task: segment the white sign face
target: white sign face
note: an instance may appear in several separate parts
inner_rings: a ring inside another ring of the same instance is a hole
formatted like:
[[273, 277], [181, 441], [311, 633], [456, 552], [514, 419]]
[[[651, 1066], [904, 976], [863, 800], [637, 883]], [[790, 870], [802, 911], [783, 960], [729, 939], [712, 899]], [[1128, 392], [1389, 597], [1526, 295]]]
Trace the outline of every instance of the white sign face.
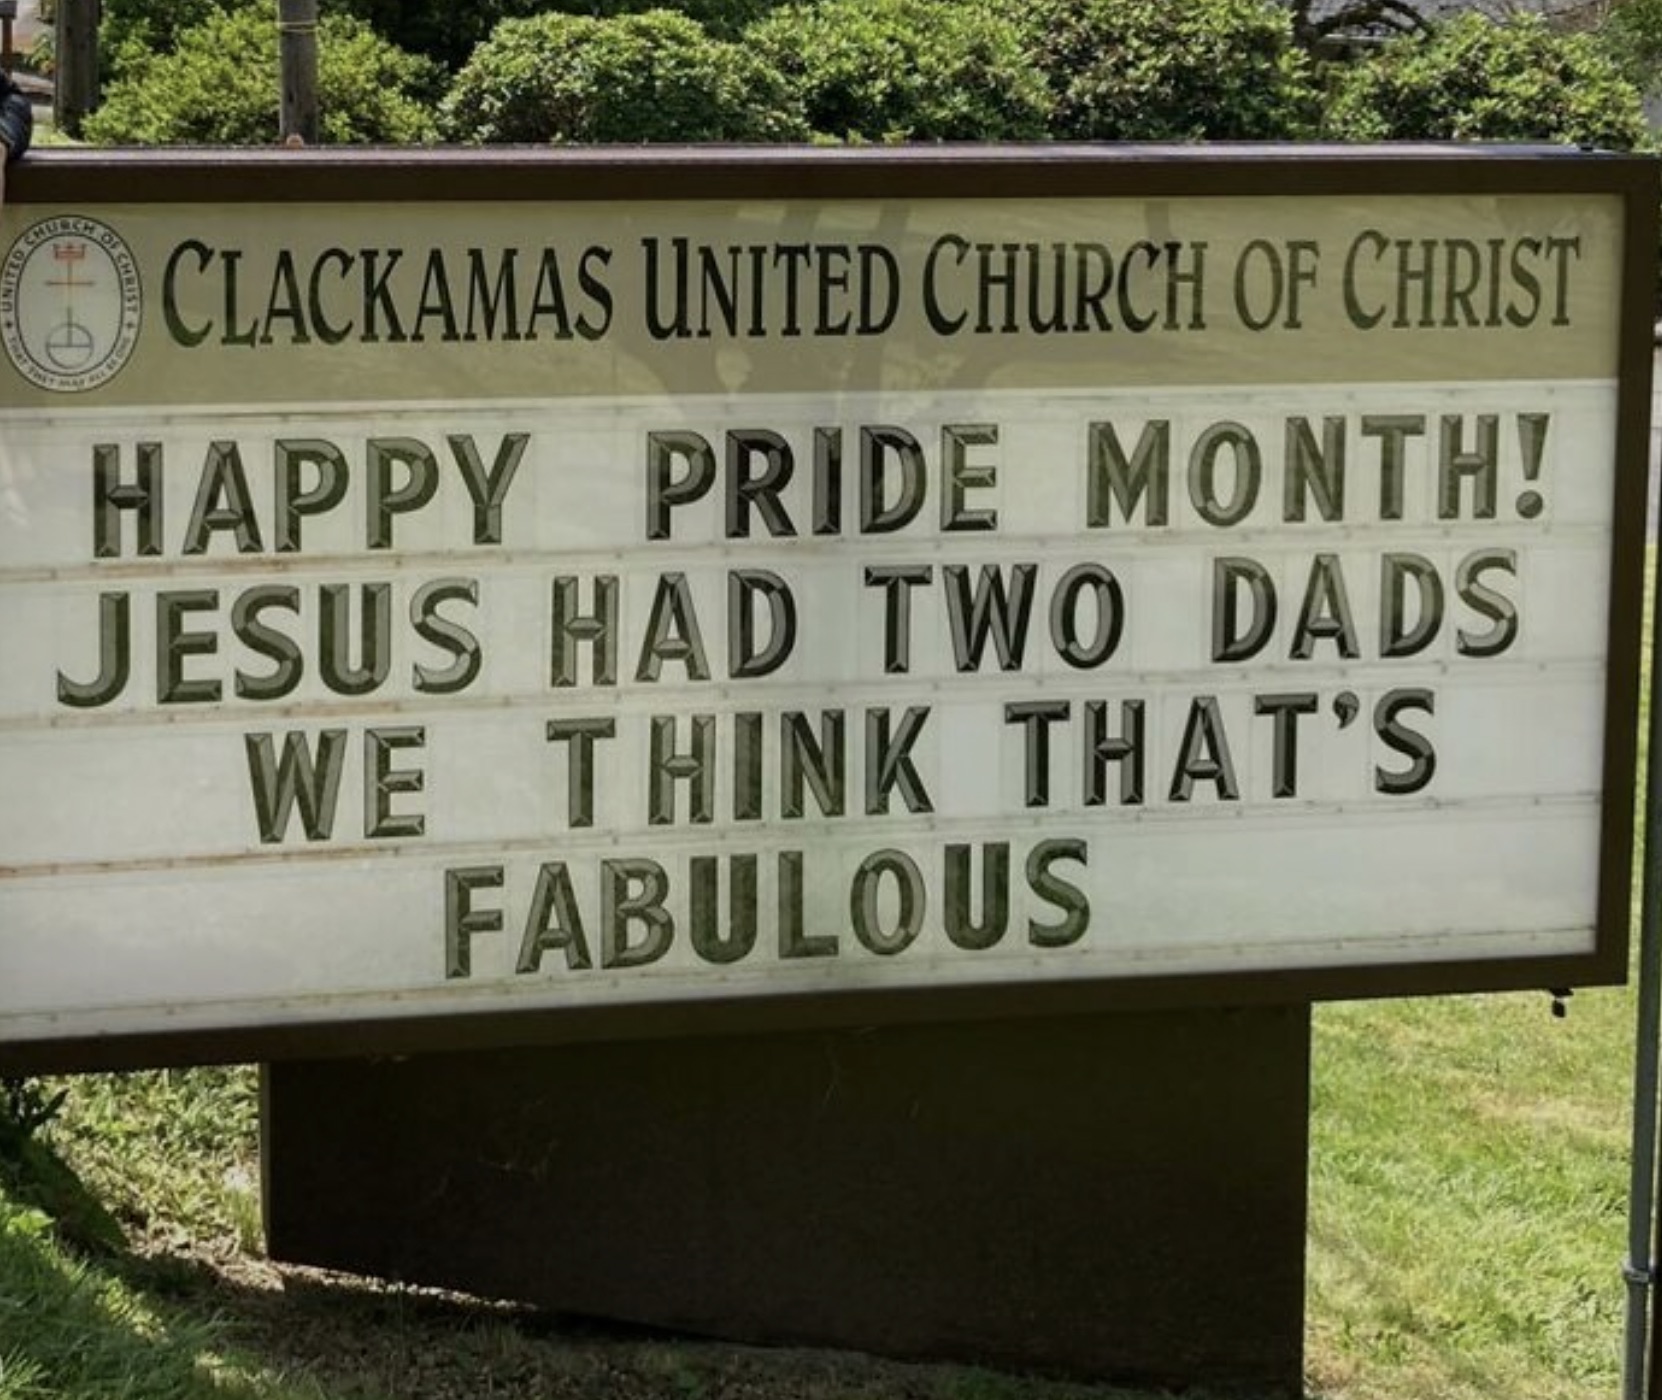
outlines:
[[[1593, 954], [1601, 884], [1617, 458], [1621, 198], [1526, 195], [1304, 198], [400, 207], [395, 233], [373, 206], [7, 208], [0, 427], [0, 1041], [815, 992], [1457, 964]], [[61, 266], [111, 287], [68, 293], [45, 273]]]

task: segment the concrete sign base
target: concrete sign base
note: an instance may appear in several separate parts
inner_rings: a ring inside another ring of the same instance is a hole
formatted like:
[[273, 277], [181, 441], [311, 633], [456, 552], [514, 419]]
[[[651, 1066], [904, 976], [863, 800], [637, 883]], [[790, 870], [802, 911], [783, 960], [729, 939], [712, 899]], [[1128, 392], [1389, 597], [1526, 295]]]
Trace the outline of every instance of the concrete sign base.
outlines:
[[272, 1257], [520, 1300], [548, 1308], [749, 1342], [809, 1344], [1098, 1378], [1298, 1394], [1301, 1388], [1309, 1046], [1308, 1007], [1031, 1019], [535, 1048], [390, 1060], [282, 1062], [266, 1070], [264, 1158], [268, 1239]]

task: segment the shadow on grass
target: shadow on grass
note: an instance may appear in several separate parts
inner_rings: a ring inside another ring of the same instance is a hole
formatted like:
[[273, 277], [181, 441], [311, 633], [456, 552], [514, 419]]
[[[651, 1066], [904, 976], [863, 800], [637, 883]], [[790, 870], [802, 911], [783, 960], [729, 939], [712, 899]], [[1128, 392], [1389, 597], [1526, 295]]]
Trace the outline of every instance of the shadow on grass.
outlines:
[[[238, 1350], [293, 1382], [303, 1380], [326, 1400], [447, 1400], [489, 1395], [500, 1400], [784, 1400], [1165, 1400], [1162, 1392], [1014, 1376], [967, 1367], [901, 1362], [819, 1349], [752, 1347], [310, 1271], [286, 1270], [279, 1283], [233, 1278], [203, 1260], [133, 1260], [123, 1268], [134, 1287], [222, 1319]], [[1187, 1391], [1183, 1400], [1209, 1400], [1207, 1393]]]
[[0, 1196], [0, 1400], [13, 1397], [117, 1395], [137, 1400], [268, 1400], [288, 1394], [279, 1387], [244, 1383], [222, 1351], [219, 1331], [210, 1321], [187, 1310], [160, 1306], [126, 1283], [109, 1263], [79, 1258], [62, 1246], [46, 1213]]
[[1156, 1391], [1025, 1378], [960, 1366], [905, 1363], [828, 1350], [749, 1347], [307, 1270], [278, 1270], [183, 1234], [168, 1255], [130, 1254], [114, 1221], [68, 1166], [28, 1134], [0, 1150], [0, 1400], [59, 1400], [104, 1395], [136, 1400], [546, 1400], [1158, 1400]]

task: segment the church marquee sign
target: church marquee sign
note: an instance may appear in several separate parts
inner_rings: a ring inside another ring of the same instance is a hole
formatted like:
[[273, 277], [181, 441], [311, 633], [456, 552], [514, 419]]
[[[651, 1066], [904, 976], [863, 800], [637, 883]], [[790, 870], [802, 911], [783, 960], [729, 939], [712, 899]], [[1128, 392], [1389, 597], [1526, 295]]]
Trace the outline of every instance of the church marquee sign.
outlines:
[[996, 151], [104, 156], [50, 153], [18, 173], [0, 224], [0, 1067], [441, 1045], [693, 1026], [1571, 984], [1622, 976], [1630, 879], [1656, 190], [1648, 162], [1551, 151]]

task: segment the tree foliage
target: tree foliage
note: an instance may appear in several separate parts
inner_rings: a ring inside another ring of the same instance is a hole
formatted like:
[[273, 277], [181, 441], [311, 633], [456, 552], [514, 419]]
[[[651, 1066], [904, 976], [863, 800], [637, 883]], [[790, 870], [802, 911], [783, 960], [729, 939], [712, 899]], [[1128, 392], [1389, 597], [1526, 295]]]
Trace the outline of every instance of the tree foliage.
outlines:
[[1503, 24], [1469, 13], [1449, 21], [1425, 36], [1392, 41], [1374, 58], [1347, 69], [1327, 114], [1327, 133], [1344, 140], [1462, 140], [1563, 142], [1617, 149], [1633, 149], [1647, 136], [1638, 92], [1592, 36], [1554, 31], [1539, 15], [1520, 15]]
[[1315, 0], [1286, 0], [1295, 41], [1310, 54], [1327, 57], [1342, 54], [1354, 42], [1396, 34], [1429, 33], [1433, 26], [1413, 0], [1332, 0], [1325, 4]]
[[475, 48], [504, 19], [522, 18], [552, 7], [537, 0], [471, 0], [468, 4], [454, 0], [323, 0], [324, 4], [356, 16], [402, 48], [429, 57], [453, 71], [464, 63]]
[[1070, 140], [1187, 141], [1206, 139], [1283, 139], [1302, 135], [1316, 118], [1316, 96], [1305, 55], [1293, 42], [1289, 12], [1263, 0], [1037, 0], [1030, 10], [1034, 59], [1047, 76], [1055, 99], [1053, 134]]
[[[202, 23], [175, 34], [173, 51], [133, 59], [108, 90], [102, 108], [86, 121], [86, 138], [101, 144], [258, 144], [274, 142], [278, 135], [278, 39], [274, 4], [265, 0], [235, 9], [213, 11]], [[324, 143], [406, 143], [430, 140], [436, 132], [429, 103], [441, 80], [435, 67], [425, 59], [405, 53], [350, 16], [325, 15], [320, 25], [318, 78], [321, 134]]]
[[99, 41], [106, 66], [112, 73], [121, 74], [132, 64], [142, 62], [148, 55], [173, 52], [181, 35], [200, 26], [216, 15], [231, 9], [247, 8], [254, 0], [100, 0]]
[[798, 109], [778, 71], [748, 48], [713, 37], [689, 17], [662, 9], [604, 19], [555, 13], [502, 22], [459, 73], [442, 108], [443, 129], [449, 138], [470, 142], [585, 142], [610, 143], [787, 140], [806, 135]]
[[[434, 58], [452, 70], [459, 68], [504, 19], [525, 19], [541, 13], [562, 13], [604, 18], [642, 12], [661, 6], [665, 0], [469, 0], [324, 0], [325, 4], [353, 13], [402, 47]], [[709, 33], [721, 38], [736, 38], [748, 24], [775, 7], [781, 0], [683, 0], [672, 7], [702, 24]], [[123, 0], [127, 3], [156, 3], [160, 0]]]
[[1662, 90], [1662, 0], [1625, 0], [1614, 8], [1597, 34], [1601, 45], [1641, 93], [1652, 94]]
[[747, 40], [776, 64], [800, 95], [811, 127], [823, 137], [879, 142], [1037, 139], [1047, 135], [1050, 98], [1047, 85], [1026, 51], [1025, 36], [1011, 9], [988, 0], [828, 0], [781, 9], [749, 30]]

